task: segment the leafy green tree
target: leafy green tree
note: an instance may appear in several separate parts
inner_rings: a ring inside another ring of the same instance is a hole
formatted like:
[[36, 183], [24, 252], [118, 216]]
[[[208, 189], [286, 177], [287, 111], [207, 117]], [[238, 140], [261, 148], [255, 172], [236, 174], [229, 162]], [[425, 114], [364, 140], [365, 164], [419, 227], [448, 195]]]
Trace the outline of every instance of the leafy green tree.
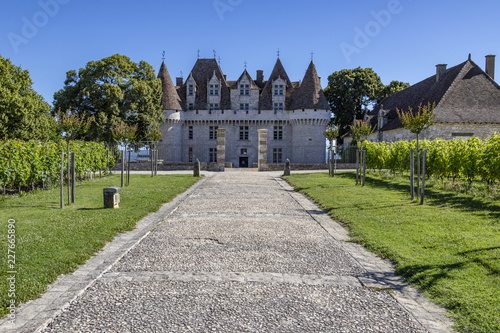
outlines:
[[353, 119], [362, 119], [369, 107], [374, 105], [378, 99], [380, 92], [384, 87], [379, 76], [370, 68], [363, 68], [359, 67], [355, 69], [345, 69], [335, 72], [328, 77], [328, 85], [324, 91], [326, 97], [335, 116], [333, 120], [339, 127], [339, 132], [340, 138], [350, 130], [349, 126], [353, 123]]
[[[422, 131], [428, 128], [434, 124], [436, 115], [434, 111], [436, 104], [431, 104], [430, 102], [426, 105], [419, 105], [417, 112], [413, 112], [413, 108], [409, 107], [407, 112], [402, 111], [398, 109], [397, 110], [398, 115], [403, 126], [411, 132], [416, 134], [417, 152], [417, 197], [419, 196], [420, 190], [420, 181], [421, 177], [420, 164], [420, 155], [419, 136]], [[420, 203], [423, 204], [423, 197]]]
[[410, 83], [400, 82], [402, 81], [393, 80], [379, 92], [379, 96], [377, 102], [379, 103], [386, 97], [393, 95], [393, 94], [409, 87], [410, 87]]
[[67, 71], [64, 88], [54, 94], [54, 110], [61, 109], [66, 110], [71, 109], [73, 113], [89, 117], [93, 116], [94, 120], [89, 129], [81, 138], [102, 141], [110, 143], [114, 142], [112, 130], [118, 124], [124, 123], [130, 126], [137, 126], [136, 137], [145, 137], [151, 128], [157, 128], [163, 119], [161, 104], [161, 94], [162, 96], [161, 80], [156, 77], [151, 65], [143, 61], [135, 63], [125, 56], [117, 54], [97, 61], [92, 61], [78, 71], [74, 70]]
[[0, 54], [0, 140], [13, 139], [27, 140], [32, 139], [46, 140], [54, 138], [55, 134], [55, 122], [50, 113], [50, 107], [37, 92], [32, 89], [33, 84], [28, 71], [12, 64], [11, 60], [3, 58]]

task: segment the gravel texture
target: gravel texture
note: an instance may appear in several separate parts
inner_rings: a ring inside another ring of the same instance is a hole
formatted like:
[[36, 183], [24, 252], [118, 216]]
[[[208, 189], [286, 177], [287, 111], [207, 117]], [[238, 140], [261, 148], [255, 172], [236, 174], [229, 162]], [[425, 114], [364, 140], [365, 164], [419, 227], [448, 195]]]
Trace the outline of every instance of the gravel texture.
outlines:
[[258, 332], [425, 332], [414, 323], [391, 296], [384, 292], [379, 292], [361, 288], [353, 288], [342, 286], [312, 286], [285, 284], [238, 283], [234, 282], [214, 283], [197, 282], [109, 283], [98, 282], [55, 321], [51, 324], [45, 332]]
[[364, 287], [363, 279], [372, 275], [355, 257], [348, 253], [340, 240], [336, 239], [319, 224], [297, 199], [291, 188], [285, 188], [271, 173], [227, 172], [217, 174], [201, 185], [139, 243], [49, 324], [44, 332], [427, 332], [388, 290]]

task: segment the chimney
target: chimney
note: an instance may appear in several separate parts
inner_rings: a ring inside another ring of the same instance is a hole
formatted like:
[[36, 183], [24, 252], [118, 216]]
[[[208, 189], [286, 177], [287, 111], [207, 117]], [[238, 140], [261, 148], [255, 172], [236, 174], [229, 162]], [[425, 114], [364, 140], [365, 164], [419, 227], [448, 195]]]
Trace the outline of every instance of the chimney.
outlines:
[[182, 86], [183, 84], [183, 78], [181, 77], [176, 77], [176, 86]]
[[257, 74], [256, 81], [258, 85], [262, 85], [264, 79], [263, 70], [257, 70]]
[[486, 67], [485, 71], [494, 81], [495, 63], [495, 55], [487, 55], [486, 58]]
[[442, 78], [445, 75], [446, 71], [447, 64], [440, 64], [436, 65], [436, 82], [439, 82]]
[[227, 81], [227, 75], [225, 74], [222, 76], [224, 77], [224, 81]]

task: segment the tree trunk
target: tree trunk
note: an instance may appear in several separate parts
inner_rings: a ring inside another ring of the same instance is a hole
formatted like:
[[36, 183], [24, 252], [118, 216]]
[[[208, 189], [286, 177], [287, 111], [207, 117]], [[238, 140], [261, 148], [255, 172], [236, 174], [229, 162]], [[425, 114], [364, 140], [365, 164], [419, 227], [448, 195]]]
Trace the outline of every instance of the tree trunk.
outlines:
[[72, 204], [71, 203], [70, 192], [71, 183], [70, 170], [70, 140], [67, 140], [67, 190], [68, 194], [67, 197], [68, 201], [68, 205]]
[[419, 142], [418, 133], [417, 136], [417, 198], [419, 198], [420, 192], [420, 177], [421, 173], [420, 172], [420, 155], [419, 146]]

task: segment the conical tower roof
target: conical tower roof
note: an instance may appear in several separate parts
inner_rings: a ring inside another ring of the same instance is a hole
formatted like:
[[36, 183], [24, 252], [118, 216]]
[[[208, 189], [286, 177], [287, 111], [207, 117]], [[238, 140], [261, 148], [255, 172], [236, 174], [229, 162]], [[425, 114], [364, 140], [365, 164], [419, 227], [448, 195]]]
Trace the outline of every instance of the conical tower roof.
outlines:
[[317, 109], [330, 110], [330, 106], [324, 95], [321, 85], [320, 79], [313, 61], [311, 61], [300, 86], [296, 91], [293, 97], [293, 101], [290, 109]]
[[158, 78], [160, 78], [162, 82], [162, 95], [161, 104], [164, 110], [182, 110], [181, 104], [181, 100], [170, 76], [164, 61], [163, 61], [158, 74]]

